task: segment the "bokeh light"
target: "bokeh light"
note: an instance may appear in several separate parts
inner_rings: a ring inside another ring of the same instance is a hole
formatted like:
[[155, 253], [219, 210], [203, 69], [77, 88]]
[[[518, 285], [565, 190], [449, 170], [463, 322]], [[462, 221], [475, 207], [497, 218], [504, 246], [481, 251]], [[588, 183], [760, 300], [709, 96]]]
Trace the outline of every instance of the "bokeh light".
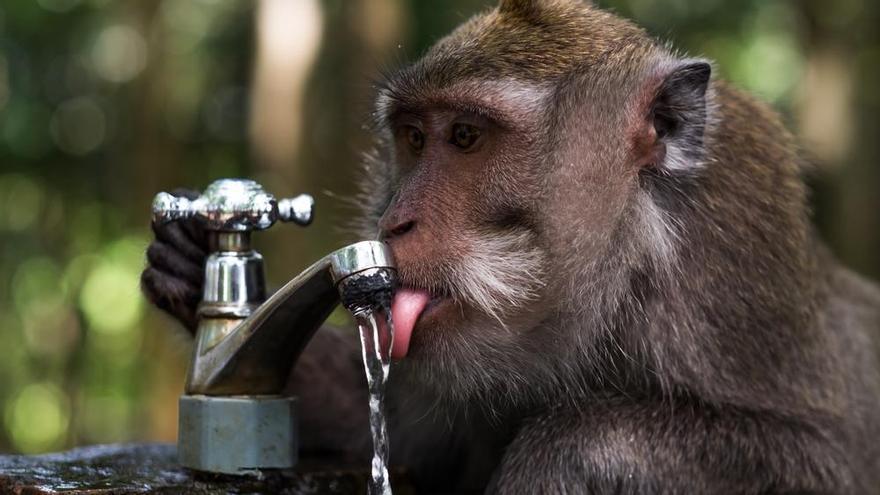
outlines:
[[104, 254], [91, 270], [84, 280], [80, 297], [80, 303], [89, 327], [102, 336], [132, 331], [142, 316], [144, 302], [139, 289], [140, 272], [143, 266], [143, 248], [147, 242], [145, 238], [127, 238], [115, 242], [107, 247]]
[[5, 417], [5, 425], [12, 433], [12, 438], [18, 450], [25, 453], [40, 452], [62, 446], [67, 430], [69, 418], [68, 408], [64, 394], [53, 383], [34, 383], [24, 387], [7, 406]]
[[91, 55], [92, 62], [95, 70], [98, 75], [108, 81], [116, 83], [123, 83], [131, 80], [139, 74], [145, 68], [147, 61], [147, 45], [142, 35], [132, 27], [124, 25], [113, 25], [103, 29], [98, 36], [94, 44]]
[[10, 174], [0, 176], [0, 231], [22, 231], [32, 227], [38, 218], [43, 200], [43, 192], [38, 183], [31, 177], [21, 174]]
[[94, 98], [84, 97], [77, 97], [68, 100], [59, 105], [52, 117], [50, 128], [53, 140], [60, 149], [72, 155], [84, 155], [97, 149], [103, 144], [107, 131], [107, 125], [103, 110]]

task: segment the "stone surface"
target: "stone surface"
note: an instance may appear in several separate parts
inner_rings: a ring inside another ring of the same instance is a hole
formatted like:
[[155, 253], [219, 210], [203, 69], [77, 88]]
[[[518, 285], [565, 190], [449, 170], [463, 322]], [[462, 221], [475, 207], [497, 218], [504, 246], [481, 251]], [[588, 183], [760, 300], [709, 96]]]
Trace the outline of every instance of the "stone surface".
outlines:
[[[85, 447], [61, 453], [33, 456], [0, 456], [0, 494], [88, 494], [115, 495], [143, 493], [175, 494], [180, 493], [205, 494], [250, 493], [285, 494], [365, 494], [369, 475], [368, 466], [349, 467], [332, 465], [325, 461], [305, 458], [295, 470], [282, 472], [265, 472], [258, 476], [227, 476], [193, 472], [177, 465], [175, 446], [162, 444], [126, 444]], [[400, 473], [392, 473], [392, 485], [396, 494], [402, 495], [414, 493]]]

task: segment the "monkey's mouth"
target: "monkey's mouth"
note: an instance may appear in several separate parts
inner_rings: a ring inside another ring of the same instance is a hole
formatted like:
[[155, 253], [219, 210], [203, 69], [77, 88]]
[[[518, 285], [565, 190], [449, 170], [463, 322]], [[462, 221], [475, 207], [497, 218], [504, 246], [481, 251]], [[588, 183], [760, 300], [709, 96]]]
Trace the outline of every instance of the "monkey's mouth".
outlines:
[[392, 304], [391, 311], [394, 324], [394, 337], [391, 355], [393, 359], [402, 359], [407, 355], [412, 334], [417, 323], [424, 317], [428, 316], [447, 303], [451, 303], [451, 298], [422, 289], [409, 287], [400, 287], [396, 293]]

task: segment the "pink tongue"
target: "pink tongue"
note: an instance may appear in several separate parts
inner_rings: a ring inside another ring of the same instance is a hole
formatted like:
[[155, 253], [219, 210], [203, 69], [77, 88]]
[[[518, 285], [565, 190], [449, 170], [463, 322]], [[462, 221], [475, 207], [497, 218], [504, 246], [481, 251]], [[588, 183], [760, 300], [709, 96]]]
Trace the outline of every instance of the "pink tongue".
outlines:
[[397, 291], [393, 300], [391, 310], [394, 326], [394, 335], [391, 356], [395, 359], [400, 359], [406, 356], [414, 326], [430, 299], [430, 295], [425, 291], [413, 289], [402, 288]]

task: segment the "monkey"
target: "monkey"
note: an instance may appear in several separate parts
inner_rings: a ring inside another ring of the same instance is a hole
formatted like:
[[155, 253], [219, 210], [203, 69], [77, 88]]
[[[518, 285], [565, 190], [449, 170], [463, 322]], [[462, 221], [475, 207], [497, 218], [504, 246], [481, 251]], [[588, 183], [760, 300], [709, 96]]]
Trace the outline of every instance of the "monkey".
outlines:
[[[880, 365], [877, 350], [880, 321], [880, 288], [837, 262], [811, 225], [804, 175], [809, 163], [775, 111], [715, 76], [711, 61], [679, 55], [631, 22], [583, 0], [503, 0], [443, 37], [418, 60], [390, 75], [379, 88], [372, 117], [375, 145], [364, 160], [361, 235], [386, 241], [395, 256], [401, 285], [391, 307], [395, 328], [390, 406], [393, 464], [408, 465], [418, 490], [425, 493], [767, 494], [795, 493], [880, 494]], [[365, 388], [357, 373], [357, 344], [338, 331], [320, 330], [290, 379], [307, 410], [313, 374], [334, 385], [335, 413], [326, 400], [319, 406], [337, 432], [306, 411], [302, 427], [307, 444], [361, 459], [366, 448]], [[148, 298], [192, 328], [205, 247], [198, 231], [184, 223], [157, 228], [141, 283]]]

